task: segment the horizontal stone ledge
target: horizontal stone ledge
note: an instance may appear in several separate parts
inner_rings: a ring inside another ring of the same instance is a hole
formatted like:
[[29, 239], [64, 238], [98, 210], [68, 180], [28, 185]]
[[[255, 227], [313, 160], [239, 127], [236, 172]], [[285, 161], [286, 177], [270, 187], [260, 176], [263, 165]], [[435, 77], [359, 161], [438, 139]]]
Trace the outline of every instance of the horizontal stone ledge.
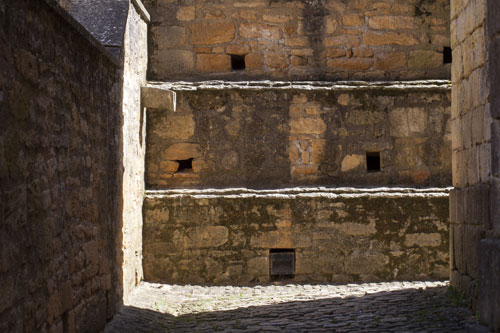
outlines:
[[158, 198], [167, 197], [171, 198], [184, 197], [191, 197], [196, 199], [225, 198], [271, 198], [278, 199], [311, 198], [316, 198], [321, 197], [333, 199], [338, 198], [382, 197], [389, 198], [414, 197], [421, 197], [425, 198], [434, 197], [448, 197], [452, 187], [442, 188], [390, 188], [386, 187], [372, 188], [351, 188], [347, 187], [337, 188], [315, 187], [306, 188], [294, 188], [272, 189], [260, 190], [241, 188], [213, 189], [183, 189], [161, 190], [146, 190], [146, 198]]
[[147, 84], [147, 87], [165, 90], [180, 91], [213, 90], [232, 89], [255, 90], [273, 89], [288, 90], [352, 90], [446, 90], [451, 90], [451, 82], [447, 80], [428, 80], [406, 81], [378, 81], [374, 82], [364, 81], [338, 81], [334, 82], [322, 81], [228, 81], [217, 81], [188, 82], [183, 81], [169, 82], [156, 82], [152, 81]]

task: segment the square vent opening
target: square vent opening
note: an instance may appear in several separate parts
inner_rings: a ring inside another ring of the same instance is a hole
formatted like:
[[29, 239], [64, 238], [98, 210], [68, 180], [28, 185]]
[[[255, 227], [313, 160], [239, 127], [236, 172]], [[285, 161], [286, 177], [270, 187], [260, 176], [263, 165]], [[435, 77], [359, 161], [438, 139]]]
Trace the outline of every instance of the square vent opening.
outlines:
[[243, 70], [246, 68], [245, 59], [245, 55], [230, 55], [231, 59], [231, 66], [232, 70]]
[[273, 281], [286, 279], [290, 279], [294, 278], [295, 272], [295, 249], [270, 249], [270, 276]]
[[179, 163], [179, 166], [177, 172], [189, 172], [193, 170], [192, 166], [193, 158], [189, 158], [191, 159], [181, 160], [177, 160], [175, 161]]
[[367, 152], [366, 155], [367, 167], [367, 171], [370, 172], [377, 172], [381, 171], [380, 153], [378, 152]]

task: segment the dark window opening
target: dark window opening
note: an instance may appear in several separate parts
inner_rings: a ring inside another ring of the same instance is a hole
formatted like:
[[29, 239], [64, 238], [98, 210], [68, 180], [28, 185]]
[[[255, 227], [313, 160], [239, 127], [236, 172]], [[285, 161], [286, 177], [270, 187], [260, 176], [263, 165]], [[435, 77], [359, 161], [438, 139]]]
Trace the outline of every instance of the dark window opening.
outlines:
[[452, 63], [452, 51], [451, 47], [444, 47], [443, 52], [443, 63], [445, 64]]
[[193, 158], [189, 158], [191, 159], [182, 160], [178, 160], [176, 161], [180, 164], [179, 165], [177, 172], [193, 171], [192, 170], [192, 164]]
[[277, 280], [290, 279], [294, 278], [295, 272], [295, 249], [270, 249], [270, 272], [271, 280]]
[[243, 55], [230, 55], [231, 57], [231, 66], [233, 70], [244, 70], [245, 68], [245, 56]]
[[367, 167], [367, 171], [370, 172], [377, 172], [381, 170], [380, 156], [380, 152], [368, 152], [366, 153]]

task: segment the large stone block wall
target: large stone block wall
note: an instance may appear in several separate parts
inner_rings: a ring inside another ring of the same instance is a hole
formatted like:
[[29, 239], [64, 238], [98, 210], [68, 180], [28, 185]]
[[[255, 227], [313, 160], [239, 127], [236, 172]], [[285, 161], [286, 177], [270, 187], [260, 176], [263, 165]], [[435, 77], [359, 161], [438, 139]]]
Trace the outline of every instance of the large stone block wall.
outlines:
[[123, 142], [123, 184], [122, 188], [123, 206], [123, 223], [121, 244], [116, 245], [123, 250], [123, 261], [117, 264], [117, 269], [123, 277], [123, 297], [125, 304], [131, 291], [143, 279], [142, 266], [142, 207], [144, 196], [145, 127], [145, 111], [141, 106], [141, 87], [146, 84], [147, 57], [147, 36], [149, 16], [139, 0], [133, 0], [129, 6], [123, 41], [123, 93], [122, 98], [123, 130], [122, 134]]
[[[489, 80], [491, 123], [491, 157], [490, 214], [490, 228], [485, 235], [485, 239], [481, 240], [479, 248], [480, 255], [479, 262], [479, 306], [482, 323], [488, 324], [490, 329], [496, 332], [500, 331], [500, 204], [500, 89], [500, 65], [497, 60], [500, 55], [500, 2], [492, 0], [487, 0], [487, 11], [486, 30], [487, 34], [489, 59]], [[483, 128], [484, 132], [488, 133], [489, 128]], [[488, 85], [482, 88], [488, 89]]]
[[119, 159], [121, 82], [118, 61], [53, 1], [19, 0], [0, 2], [0, 249], [0, 332], [98, 332], [116, 311], [116, 304], [121, 301], [120, 288], [121, 278], [116, 274], [117, 258], [116, 242], [121, 218], [118, 208]]
[[454, 287], [463, 292], [472, 299], [473, 307], [479, 311], [482, 322], [488, 325], [491, 331], [500, 331], [500, 214], [499, 208], [500, 196], [500, 100], [499, 96], [500, 80], [500, 66], [496, 60], [500, 55], [500, 2], [491, 0], [459, 1], [455, 0], [451, 2], [452, 14], [451, 34], [454, 62], [452, 69], [453, 90], [452, 101], [453, 182], [455, 187], [450, 196], [451, 227], [450, 232], [451, 270], [451, 282]]
[[286, 189], [270, 191], [227, 190], [151, 191], [147, 193], [144, 209], [144, 274], [147, 281], [174, 283], [213, 284], [234, 284], [265, 283], [270, 281], [269, 249], [295, 249], [295, 282], [330, 282], [339, 283], [398, 280], [426, 280], [445, 279], [449, 276], [448, 261], [448, 194], [446, 190], [429, 190], [379, 189], [365, 190], [343, 189]]
[[453, 184], [455, 188], [450, 194], [451, 244], [451, 282], [453, 286], [464, 292], [475, 301], [477, 300], [478, 272], [478, 243], [484, 236], [485, 230], [490, 229], [489, 200], [489, 184], [491, 177], [491, 120], [489, 98], [488, 57], [485, 20], [486, 14], [486, 1], [452, 1], [452, 9], [451, 38], [453, 49], [452, 81], [453, 85], [452, 100], [452, 138]]
[[[144, 2], [152, 16], [149, 47], [150, 56], [149, 79], [160, 80], [213, 78], [232, 79], [246, 78], [335, 80], [340, 79], [387, 79], [450, 78], [450, 64], [444, 64], [443, 47], [450, 47], [449, 30], [449, 0], [378, 0], [329, 0], [317, 1], [295, 0], [222, 0], [199, 1], [191, 0], [148, 0]], [[232, 70], [231, 55], [245, 55], [246, 70]]]
[[[221, 187], [276, 188], [301, 185], [356, 186], [385, 186], [404, 185], [421, 187], [430, 186], [449, 186], [451, 182], [450, 124], [449, 119], [450, 90], [446, 82], [430, 82], [379, 84], [294, 84], [283, 82], [274, 84], [254, 83], [219, 85], [213, 83], [158, 86], [151, 85], [150, 98], [164, 99], [161, 88], [174, 90], [177, 95], [177, 109], [164, 109], [159, 102], [147, 111], [147, 141], [146, 174], [147, 188], [196, 188]], [[367, 151], [380, 153], [381, 172], [367, 172]], [[192, 168], [180, 170], [179, 161], [192, 159]]]

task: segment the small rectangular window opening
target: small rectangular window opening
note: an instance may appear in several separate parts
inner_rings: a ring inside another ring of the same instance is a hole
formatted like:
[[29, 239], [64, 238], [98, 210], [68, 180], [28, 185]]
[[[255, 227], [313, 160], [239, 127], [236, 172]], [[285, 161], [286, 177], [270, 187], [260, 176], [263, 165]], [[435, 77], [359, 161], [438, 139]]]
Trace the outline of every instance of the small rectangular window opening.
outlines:
[[245, 55], [230, 55], [231, 57], [231, 66], [233, 70], [243, 70], [246, 68], [245, 63]]
[[443, 63], [445, 64], [452, 63], [452, 51], [451, 47], [444, 47], [443, 52]]
[[192, 166], [193, 158], [189, 158], [191, 159], [182, 160], [178, 160], [176, 161], [180, 164], [179, 165], [177, 172], [181, 172], [192, 171]]
[[295, 272], [295, 249], [270, 249], [270, 276], [273, 281], [286, 279], [290, 279], [294, 278]]
[[367, 171], [370, 172], [377, 172], [381, 171], [380, 154], [379, 152], [368, 152], [366, 153], [367, 167]]

